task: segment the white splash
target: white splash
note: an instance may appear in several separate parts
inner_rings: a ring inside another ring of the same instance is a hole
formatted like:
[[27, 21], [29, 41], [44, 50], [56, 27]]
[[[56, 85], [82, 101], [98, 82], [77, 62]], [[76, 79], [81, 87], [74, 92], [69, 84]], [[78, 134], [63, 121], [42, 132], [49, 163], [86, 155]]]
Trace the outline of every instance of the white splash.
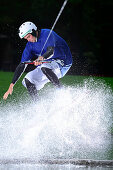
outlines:
[[92, 79], [86, 80], [83, 84], [76, 87], [66, 87], [59, 90], [49, 89], [43, 92], [42, 96], [40, 96], [40, 100], [35, 104], [28, 101], [24, 103], [25, 102], [18, 102], [18, 104], [11, 103], [6, 106], [2, 106], [0, 109], [0, 158], [14, 158], [12, 157], [19, 158], [34, 158], [45, 158], [73, 158], [105, 159], [107, 158], [107, 152], [110, 146], [110, 132], [111, 120], [113, 105], [113, 96], [112, 92], [110, 88], [106, 86], [101, 82], [96, 82]]

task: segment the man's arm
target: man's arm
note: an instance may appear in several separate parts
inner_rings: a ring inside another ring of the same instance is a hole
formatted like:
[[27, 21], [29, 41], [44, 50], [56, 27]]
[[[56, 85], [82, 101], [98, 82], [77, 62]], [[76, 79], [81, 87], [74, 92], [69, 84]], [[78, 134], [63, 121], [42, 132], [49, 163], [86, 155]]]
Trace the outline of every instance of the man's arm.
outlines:
[[51, 46], [47, 48], [47, 50], [42, 56], [46, 59], [52, 55], [54, 54], [54, 47]]
[[37, 57], [39, 58], [35, 60], [34, 65], [37, 66], [41, 64], [42, 64], [41, 61], [42, 60], [46, 59], [50, 57], [54, 54], [54, 47], [50, 46], [51, 47], [48, 47], [46, 52], [41, 56]]
[[22, 74], [25, 70], [27, 66], [27, 64], [21, 63], [17, 66], [17, 67], [14, 74], [12, 82], [14, 85], [16, 83]]
[[27, 65], [28, 64], [20, 63], [17, 67], [15, 71], [13, 79], [9, 87], [9, 88], [5, 94], [4, 93], [3, 99], [6, 100], [9, 94], [11, 95], [13, 91], [13, 88], [15, 84], [21, 76], [25, 69], [26, 69]]

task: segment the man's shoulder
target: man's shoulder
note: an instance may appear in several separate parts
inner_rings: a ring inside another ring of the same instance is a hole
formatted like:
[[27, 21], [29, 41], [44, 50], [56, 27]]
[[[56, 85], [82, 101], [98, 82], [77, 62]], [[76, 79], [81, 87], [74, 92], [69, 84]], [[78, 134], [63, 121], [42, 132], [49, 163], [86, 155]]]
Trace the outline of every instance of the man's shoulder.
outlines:
[[31, 42], [27, 42], [26, 45], [25, 49], [26, 48], [30, 48], [32, 45], [32, 43]]
[[41, 30], [41, 34], [49, 34], [51, 31], [51, 34], [55, 33], [53, 30], [46, 28], [42, 29]]
[[40, 32], [50, 32], [50, 29], [46, 28], [44, 28], [40, 30], [42, 31]]
[[49, 35], [50, 34], [51, 35], [55, 35], [53, 36], [57, 35], [55, 32], [50, 29], [46, 28], [42, 29], [41, 30], [41, 37], [45, 36], [45, 37]]

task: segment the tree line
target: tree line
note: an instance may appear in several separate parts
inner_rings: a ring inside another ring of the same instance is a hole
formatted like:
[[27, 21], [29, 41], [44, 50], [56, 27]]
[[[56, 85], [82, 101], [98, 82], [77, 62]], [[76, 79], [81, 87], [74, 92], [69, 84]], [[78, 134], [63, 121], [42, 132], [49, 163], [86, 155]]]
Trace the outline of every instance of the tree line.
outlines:
[[[113, 41], [112, 36], [112, 30], [113, 26], [112, 17], [113, 1], [111, 0], [105, 1], [107, 0], [68, 0], [68, 2], [54, 30], [55, 31], [66, 40], [72, 52], [74, 62], [70, 74], [74, 74], [83, 75], [87, 74], [94, 75], [100, 75], [111, 76], [113, 75], [112, 68], [112, 45]], [[4, 56], [5, 59], [1, 58], [1, 62], [0, 69], [3, 69], [5, 66], [4, 62], [6, 59], [10, 61], [12, 60], [14, 68], [17, 65], [21, 57], [22, 51], [25, 45], [25, 42], [20, 40], [18, 36], [18, 27], [24, 22], [29, 20], [33, 22], [37, 25], [39, 29], [42, 28], [51, 28], [60, 9], [64, 1], [62, 0], [27, 0], [29, 1], [23, 0], [16, 0], [12, 3], [8, 0], [0, 2], [0, 53]], [[6, 49], [7, 47], [7, 53]], [[9, 69], [7, 65], [8, 70]]]

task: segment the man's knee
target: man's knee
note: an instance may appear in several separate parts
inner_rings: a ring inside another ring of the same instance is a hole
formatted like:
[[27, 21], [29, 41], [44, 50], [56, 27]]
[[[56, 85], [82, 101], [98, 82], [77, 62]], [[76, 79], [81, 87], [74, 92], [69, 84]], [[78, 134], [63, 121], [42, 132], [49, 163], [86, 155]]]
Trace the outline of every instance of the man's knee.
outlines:
[[27, 88], [29, 92], [33, 93], [37, 92], [37, 90], [35, 84], [31, 83], [26, 77], [25, 79], [25, 83]]
[[35, 84], [31, 83], [26, 77], [25, 79], [25, 83], [28, 91], [30, 95], [33, 99], [37, 99], [38, 97], [37, 92], [37, 88], [36, 90]]
[[32, 84], [27, 78], [23, 79], [25, 80], [25, 83], [27, 88], [32, 86], [33, 85], [35, 84]]
[[60, 84], [59, 80], [57, 76], [52, 70], [53, 69], [45, 68], [47, 67], [42, 67], [41, 69], [42, 71], [46, 76], [54, 85], [59, 86], [60, 86]]
[[44, 67], [41, 68], [41, 69], [44, 74], [46, 74], [48, 70], [52, 70], [51, 69]]

